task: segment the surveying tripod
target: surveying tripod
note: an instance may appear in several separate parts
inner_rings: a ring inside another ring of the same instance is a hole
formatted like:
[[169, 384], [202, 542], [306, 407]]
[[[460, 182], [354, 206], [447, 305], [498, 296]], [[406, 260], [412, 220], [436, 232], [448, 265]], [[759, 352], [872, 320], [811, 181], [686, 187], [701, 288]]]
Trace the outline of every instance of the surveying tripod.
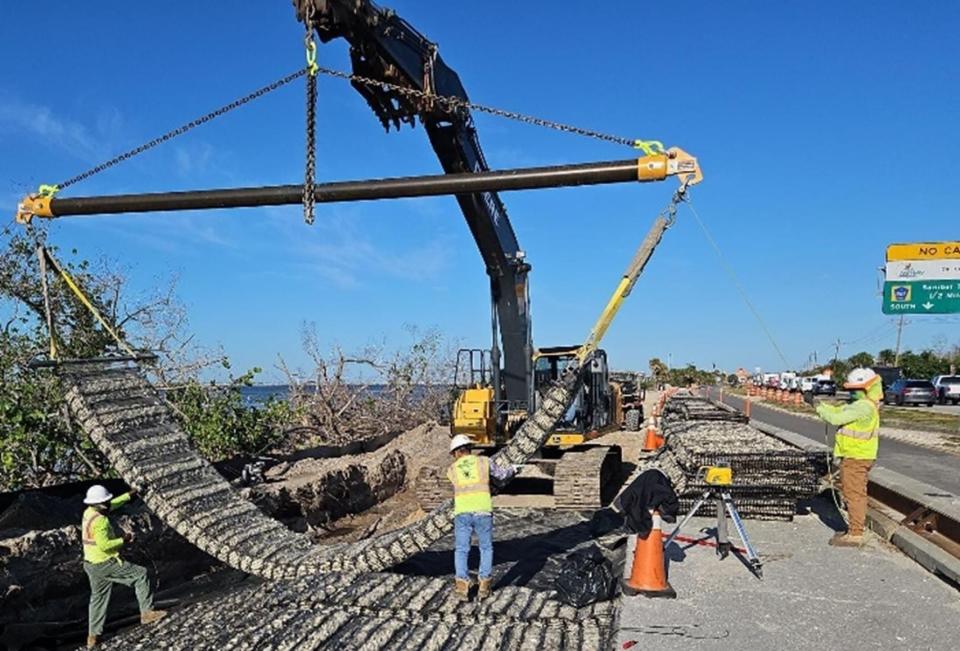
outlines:
[[727, 466], [706, 466], [702, 468], [704, 481], [708, 486], [699, 499], [679, 523], [664, 543], [665, 550], [679, 534], [684, 525], [690, 520], [709, 499], [715, 500], [717, 515], [717, 553], [721, 560], [727, 557], [732, 548], [728, 537], [726, 515], [729, 514], [738, 535], [743, 544], [751, 570], [758, 578], [762, 579], [762, 562], [751, 544], [744, 525], [727, 487], [732, 484], [732, 470]]

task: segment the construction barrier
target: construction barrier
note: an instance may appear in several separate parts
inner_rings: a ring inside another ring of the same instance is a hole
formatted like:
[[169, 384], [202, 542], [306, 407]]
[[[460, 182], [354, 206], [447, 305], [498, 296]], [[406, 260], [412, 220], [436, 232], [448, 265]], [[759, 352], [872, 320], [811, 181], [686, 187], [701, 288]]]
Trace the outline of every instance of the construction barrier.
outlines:
[[656, 419], [652, 418], [648, 422], [648, 426], [646, 430], [646, 435], [643, 447], [643, 452], [651, 452], [660, 448], [663, 443], [663, 438], [658, 432]]
[[656, 511], [652, 511], [653, 527], [646, 537], [637, 536], [632, 567], [630, 577], [622, 582], [623, 594], [630, 596], [641, 595], [652, 598], [676, 598], [676, 593], [667, 580], [663, 545], [662, 526], [660, 514]]

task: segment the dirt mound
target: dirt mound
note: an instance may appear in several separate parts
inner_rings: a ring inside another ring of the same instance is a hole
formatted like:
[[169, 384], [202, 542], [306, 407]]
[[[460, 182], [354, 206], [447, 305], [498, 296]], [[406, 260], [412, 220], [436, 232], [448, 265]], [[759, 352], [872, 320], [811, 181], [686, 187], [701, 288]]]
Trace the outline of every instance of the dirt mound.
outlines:
[[[331, 532], [335, 538], [362, 528], [369, 536], [375, 528], [382, 532], [414, 521], [410, 517], [416, 508], [411, 509], [405, 496], [397, 498], [411, 490], [411, 483], [424, 463], [445, 463], [449, 438], [448, 429], [429, 423], [400, 434], [391, 441], [374, 451], [362, 454], [330, 458], [304, 459], [275, 466], [265, 472], [266, 482], [249, 490], [249, 496], [265, 513], [283, 521], [296, 531], [312, 531], [329, 542]], [[332, 524], [335, 520], [364, 513], [364, 518], [352, 518], [346, 523]]]
[[0, 515], [0, 540], [22, 535], [31, 531], [44, 531], [65, 526], [80, 519], [83, 507], [79, 499], [75, 502], [47, 495], [34, 491], [21, 493]]

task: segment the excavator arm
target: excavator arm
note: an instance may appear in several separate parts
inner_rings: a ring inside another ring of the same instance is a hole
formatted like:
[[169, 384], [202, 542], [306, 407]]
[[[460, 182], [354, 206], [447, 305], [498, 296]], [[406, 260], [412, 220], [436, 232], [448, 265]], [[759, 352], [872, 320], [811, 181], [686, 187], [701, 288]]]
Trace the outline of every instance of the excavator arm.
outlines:
[[[469, 99], [458, 76], [440, 57], [436, 46], [391, 10], [379, 7], [368, 0], [293, 0], [299, 19], [305, 22], [309, 14], [321, 42], [342, 38], [348, 41], [354, 75], [391, 84], [389, 88], [353, 81], [353, 87], [364, 97], [386, 130], [421, 121], [445, 172], [449, 174], [483, 172], [489, 169], [479, 142], [476, 129], [469, 111], [432, 100], [422, 94]], [[484, 262], [490, 280], [492, 307], [494, 388], [499, 391], [502, 380], [503, 394], [497, 397], [512, 405], [524, 404], [528, 401], [531, 382], [532, 335], [529, 306], [528, 277], [530, 267], [518, 242], [503, 203], [496, 192], [457, 194], [457, 199]], [[502, 343], [502, 378], [497, 376], [501, 365], [498, 338]], [[421, 92], [406, 94], [395, 86]]]

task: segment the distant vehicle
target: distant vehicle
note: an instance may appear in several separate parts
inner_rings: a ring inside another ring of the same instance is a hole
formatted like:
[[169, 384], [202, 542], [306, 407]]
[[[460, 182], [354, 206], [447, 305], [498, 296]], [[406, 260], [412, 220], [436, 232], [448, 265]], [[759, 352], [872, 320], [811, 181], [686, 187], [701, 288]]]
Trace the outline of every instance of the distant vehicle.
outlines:
[[884, 404], [915, 405], [925, 404], [932, 407], [937, 400], [937, 391], [932, 382], [925, 380], [899, 378], [884, 391]]
[[934, 377], [932, 381], [937, 393], [938, 400], [941, 404], [945, 404], [949, 401], [954, 405], [960, 404], [960, 376], [956, 375], [939, 375]]
[[799, 383], [800, 381], [800, 391], [805, 393], [814, 391], [814, 387], [816, 383], [816, 378], [812, 377], [801, 377]]
[[763, 376], [763, 386], [773, 388], [780, 388], [780, 375], [775, 373], [764, 373]]
[[875, 366], [871, 368], [881, 377], [882, 385], [885, 390], [895, 382], [902, 377], [902, 368], [895, 366]]
[[780, 388], [790, 391], [796, 391], [799, 387], [799, 379], [795, 372], [785, 372], [780, 374]]
[[837, 392], [837, 386], [834, 380], [830, 379], [818, 379], [814, 381], [812, 392], [815, 395], [826, 395], [835, 396]]

